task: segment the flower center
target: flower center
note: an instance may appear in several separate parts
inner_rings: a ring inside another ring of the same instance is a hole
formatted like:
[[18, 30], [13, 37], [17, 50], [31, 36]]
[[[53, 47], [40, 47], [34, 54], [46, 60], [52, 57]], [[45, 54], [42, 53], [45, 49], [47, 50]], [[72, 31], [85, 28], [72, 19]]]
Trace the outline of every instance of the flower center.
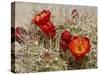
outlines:
[[83, 48], [81, 44], [78, 48], [78, 51], [82, 51]]
[[82, 52], [83, 50], [83, 45], [81, 41], [79, 45], [78, 45], [76, 50], [78, 51], [76, 52]]

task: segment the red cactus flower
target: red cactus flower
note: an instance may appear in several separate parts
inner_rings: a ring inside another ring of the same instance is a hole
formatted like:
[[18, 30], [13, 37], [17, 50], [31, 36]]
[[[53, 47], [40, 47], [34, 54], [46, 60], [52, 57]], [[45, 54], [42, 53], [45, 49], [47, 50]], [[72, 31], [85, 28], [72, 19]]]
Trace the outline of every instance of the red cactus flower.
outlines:
[[56, 33], [56, 31], [55, 27], [51, 21], [50, 22], [50, 18], [51, 12], [48, 10], [43, 10], [43, 11], [36, 15], [35, 18], [32, 19], [32, 22], [39, 26], [42, 31], [46, 34], [46, 36], [50, 38], [51, 37], [53, 39]]
[[40, 12], [40, 13], [35, 16], [36, 17], [32, 19], [32, 22], [35, 23], [35, 24], [41, 26], [39, 25], [43, 25], [47, 23], [50, 19], [51, 12], [48, 10], [44, 10]]
[[63, 33], [62, 31], [60, 44], [60, 49], [62, 49], [65, 54], [66, 52], [67, 47], [68, 49], [68, 45], [71, 40], [72, 35], [71, 34], [69, 31], [65, 30]]
[[16, 27], [15, 34], [16, 38], [17, 38], [22, 35], [22, 31], [23, 29], [19, 27]]
[[16, 27], [15, 32], [15, 37], [16, 41], [20, 42], [18, 43], [23, 42], [23, 35], [27, 33], [26, 32], [24, 29], [20, 27]]
[[74, 36], [69, 44], [69, 47], [70, 51], [75, 58], [76, 60], [80, 60], [80, 59], [84, 58], [84, 57], [88, 52], [89, 54], [90, 48], [90, 40], [86, 37]]
[[71, 33], [67, 30], [66, 29], [63, 33], [62, 31], [61, 38], [61, 39], [67, 42], [68, 44], [71, 40], [71, 36], [72, 37]]
[[77, 17], [78, 19], [79, 15], [77, 9], [73, 9], [71, 14], [73, 18]]
[[49, 37], [54, 38], [55, 34], [56, 36], [56, 31], [55, 27], [52, 22], [48, 21], [50, 22], [48, 22], [44, 25], [40, 26], [41, 30]]
[[65, 54], [66, 52], [67, 47], [68, 49], [68, 45], [65, 41], [61, 40], [60, 43], [60, 49], [62, 49]]

